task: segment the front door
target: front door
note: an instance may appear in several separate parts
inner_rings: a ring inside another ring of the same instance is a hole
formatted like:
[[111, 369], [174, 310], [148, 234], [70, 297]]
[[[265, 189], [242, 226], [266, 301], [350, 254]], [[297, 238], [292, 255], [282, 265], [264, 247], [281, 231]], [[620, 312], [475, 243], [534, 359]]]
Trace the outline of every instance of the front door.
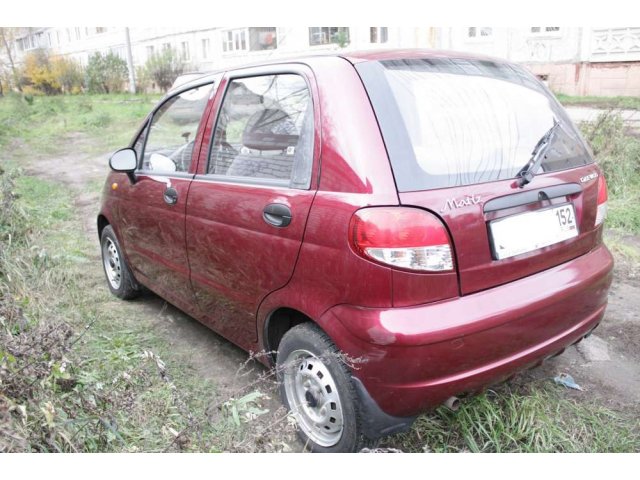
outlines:
[[182, 305], [186, 302], [192, 303], [193, 296], [189, 283], [189, 268], [186, 254], [185, 231], [185, 215], [188, 190], [195, 172], [195, 164], [191, 167], [192, 156], [197, 158], [196, 137], [212, 86], [208, 84], [169, 98], [154, 113], [148, 126], [136, 143], [136, 150], [139, 156], [139, 168], [136, 174], [137, 180], [135, 184], [126, 184], [122, 197], [125, 201], [120, 205], [121, 233], [127, 249], [128, 259], [136, 277], [153, 290], [174, 303]]
[[313, 173], [318, 151], [314, 127], [316, 123], [310, 70], [298, 67], [282, 73], [273, 70], [243, 71], [243, 76], [229, 76], [218, 115], [211, 115], [214, 128], [208, 157], [201, 156], [202, 165], [190, 188], [186, 223], [187, 249], [196, 301], [207, 322], [217, 331], [243, 347], [250, 348], [257, 338], [255, 314], [261, 301], [267, 294], [284, 286], [292, 275], [302, 241], [307, 217], [315, 193]]

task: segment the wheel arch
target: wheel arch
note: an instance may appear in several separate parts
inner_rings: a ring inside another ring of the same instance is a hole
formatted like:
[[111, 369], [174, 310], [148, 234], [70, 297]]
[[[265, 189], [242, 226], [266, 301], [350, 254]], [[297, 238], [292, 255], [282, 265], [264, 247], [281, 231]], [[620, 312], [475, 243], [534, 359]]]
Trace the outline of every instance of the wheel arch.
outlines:
[[267, 356], [268, 361], [273, 364], [275, 360], [276, 354], [279, 344], [286, 332], [297, 325], [308, 322], [316, 323], [310, 316], [297, 309], [288, 307], [279, 307], [274, 309], [266, 316], [262, 330], [262, 345]]
[[97, 224], [98, 238], [100, 241], [102, 233], [105, 227], [111, 224], [110, 220], [102, 213], [98, 215], [97, 220]]

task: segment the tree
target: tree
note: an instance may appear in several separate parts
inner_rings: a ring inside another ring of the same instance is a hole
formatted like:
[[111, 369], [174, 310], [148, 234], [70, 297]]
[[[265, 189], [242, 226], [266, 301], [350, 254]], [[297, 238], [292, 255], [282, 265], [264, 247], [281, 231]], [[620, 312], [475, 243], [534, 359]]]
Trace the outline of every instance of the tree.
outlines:
[[349, 45], [350, 41], [349, 40], [349, 35], [347, 30], [345, 29], [341, 29], [334, 35], [333, 39], [333, 43], [336, 43], [340, 48], [344, 48]]
[[3, 45], [10, 65], [11, 73], [11, 79], [12, 83], [16, 86], [19, 91], [22, 92], [21, 85], [20, 85], [18, 72], [15, 65], [12, 52], [12, 46], [14, 43], [16, 35], [16, 28], [10, 27], [0, 27], [0, 39]]
[[37, 49], [25, 55], [23, 77], [22, 83], [30, 86], [34, 89], [45, 94], [49, 95], [61, 92], [61, 86], [55, 77], [49, 56], [46, 50], [42, 49]]
[[88, 90], [95, 93], [109, 93], [121, 91], [128, 75], [128, 70], [126, 61], [122, 59], [112, 52], [105, 55], [98, 52], [90, 56], [85, 72], [86, 85]]
[[174, 50], [169, 48], [157, 54], [151, 56], [144, 65], [144, 78], [155, 83], [161, 90], [165, 91], [169, 89], [177, 77], [183, 73], [184, 69], [184, 61], [176, 54]]
[[53, 75], [61, 87], [63, 92], [68, 93], [78, 93], [81, 89], [84, 79], [84, 75], [81, 66], [74, 60], [63, 57], [54, 57], [51, 61], [51, 67]]

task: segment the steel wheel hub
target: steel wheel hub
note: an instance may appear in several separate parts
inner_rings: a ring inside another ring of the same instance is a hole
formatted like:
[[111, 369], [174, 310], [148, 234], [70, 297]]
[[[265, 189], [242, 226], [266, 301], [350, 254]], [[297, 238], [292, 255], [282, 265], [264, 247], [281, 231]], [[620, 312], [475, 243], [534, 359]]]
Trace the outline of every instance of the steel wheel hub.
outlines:
[[286, 395], [293, 413], [297, 419], [298, 425], [308, 438], [320, 446], [329, 447], [338, 443], [342, 435], [343, 429], [343, 414], [342, 407], [335, 382], [330, 372], [322, 360], [307, 350], [296, 350], [289, 355], [284, 365], [284, 386]]
[[117, 249], [113, 241], [108, 237], [102, 247], [103, 264], [107, 278], [111, 286], [116, 290], [120, 288], [121, 282], [121, 263]]

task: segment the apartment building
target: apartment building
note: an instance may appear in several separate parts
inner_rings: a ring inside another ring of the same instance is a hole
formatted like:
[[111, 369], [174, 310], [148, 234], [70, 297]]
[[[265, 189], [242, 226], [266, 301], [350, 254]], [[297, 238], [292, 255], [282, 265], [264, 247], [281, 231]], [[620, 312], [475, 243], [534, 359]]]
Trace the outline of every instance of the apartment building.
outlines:
[[535, 74], [549, 84], [553, 91], [570, 95], [619, 96], [640, 96], [640, 27], [600, 28], [557, 27], [502, 28], [488, 27], [448, 28], [442, 31], [439, 46], [443, 48], [486, 54], [511, 60], [525, 65]]
[[[627, 95], [640, 96], [640, 27], [601, 28], [557, 27], [500, 28], [496, 27], [246, 27], [239, 26], [196, 29], [173, 27], [129, 28], [134, 66], [141, 66], [155, 53], [171, 48], [180, 54], [186, 64], [186, 71], [209, 71], [267, 59], [340, 50], [358, 50], [388, 48], [435, 48], [479, 53], [508, 59], [525, 65], [555, 91], [572, 95], [600, 95], [604, 96]], [[85, 65], [91, 53], [112, 51], [126, 59], [126, 35], [123, 27], [44, 27], [25, 29], [16, 39], [13, 46], [18, 63], [30, 50], [47, 47], [54, 54], [68, 56]]]
[[[386, 48], [435, 48], [435, 29], [428, 27], [405, 28], [377, 27], [233, 27], [197, 29], [153, 27], [155, 28], [129, 28], [134, 66], [143, 65], [150, 56], [165, 49], [172, 48], [181, 55], [189, 70], [212, 70], [242, 63], [254, 62], [266, 58], [328, 51], [346, 47], [351, 49]], [[52, 53], [73, 58], [82, 64], [86, 64], [90, 55], [98, 51], [104, 53], [111, 51], [125, 58], [126, 39], [124, 27], [49, 27], [26, 29], [15, 41], [16, 57], [20, 59], [31, 50], [38, 48], [49, 48]]]

